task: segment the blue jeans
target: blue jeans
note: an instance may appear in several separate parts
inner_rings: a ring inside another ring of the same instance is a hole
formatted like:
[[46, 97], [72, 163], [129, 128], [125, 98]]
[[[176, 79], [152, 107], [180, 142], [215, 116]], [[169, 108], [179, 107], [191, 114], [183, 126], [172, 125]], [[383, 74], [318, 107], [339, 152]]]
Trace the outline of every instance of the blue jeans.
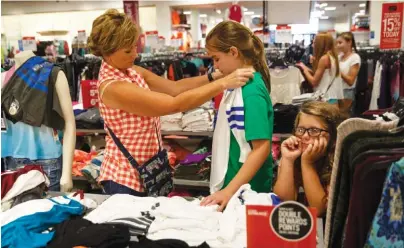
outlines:
[[54, 159], [48, 159], [32, 160], [24, 158], [18, 158], [7, 157], [5, 160], [5, 170], [16, 170], [29, 164], [34, 165], [40, 165], [49, 178], [50, 183], [49, 190], [52, 191], [60, 191], [60, 180], [62, 173], [62, 157]]
[[107, 180], [105, 181], [101, 181], [101, 185], [103, 186], [103, 193], [108, 195], [119, 194], [127, 194], [140, 197], [144, 197], [147, 196], [146, 193], [142, 192], [139, 192], [132, 189], [123, 185], [117, 183], [111, 180]]

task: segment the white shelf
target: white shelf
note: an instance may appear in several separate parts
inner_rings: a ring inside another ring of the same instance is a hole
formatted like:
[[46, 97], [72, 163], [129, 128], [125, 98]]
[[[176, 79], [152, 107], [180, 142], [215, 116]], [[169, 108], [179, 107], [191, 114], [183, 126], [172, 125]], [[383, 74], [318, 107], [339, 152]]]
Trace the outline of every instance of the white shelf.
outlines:
[[161, 132], [163, 136], [168, 136], [172, 135], [177, 136], [194, 136], [209, 137], [213, 137], [213, 132], [195, 132], [177, 131], [163, 131]]
[[179, 179], [173, 178], [173, 181], [174, 185], [181, 186], [189, 186], [196, 187], [209, 188], [209, 182], [208, 180], [202, 181], [189, 180], [183, 179]]

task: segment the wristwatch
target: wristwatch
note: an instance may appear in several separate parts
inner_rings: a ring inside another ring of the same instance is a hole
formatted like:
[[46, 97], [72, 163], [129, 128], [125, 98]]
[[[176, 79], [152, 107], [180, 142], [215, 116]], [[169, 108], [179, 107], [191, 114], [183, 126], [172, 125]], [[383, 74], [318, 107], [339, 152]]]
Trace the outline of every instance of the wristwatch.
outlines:
[[209, 81], [211, 82], [215, 81], [214, 80], [212, 73], [213, 72], [208, 72], [208, 75], [207, 73]]

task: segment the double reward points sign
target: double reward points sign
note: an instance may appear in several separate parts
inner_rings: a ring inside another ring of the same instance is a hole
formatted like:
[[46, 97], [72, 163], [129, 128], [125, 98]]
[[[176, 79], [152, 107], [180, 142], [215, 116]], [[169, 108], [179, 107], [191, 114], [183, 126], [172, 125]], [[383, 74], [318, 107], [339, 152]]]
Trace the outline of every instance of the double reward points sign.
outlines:
[[268, 247], [285, 248], [289, 247], [298, 248], [316, 248], [316, 209], [311, 208], [307, 208], [303, 205], [299, 203], [291, 201], [281, 203], [277, 206], [247, 206], [247, 248], [264, 248]]
[[382, 13], [380, 43], [380, 49], [398, 49], [402, 48], [403, 30], [403, 7], [404, 3], [384, 3], [382, 9]]

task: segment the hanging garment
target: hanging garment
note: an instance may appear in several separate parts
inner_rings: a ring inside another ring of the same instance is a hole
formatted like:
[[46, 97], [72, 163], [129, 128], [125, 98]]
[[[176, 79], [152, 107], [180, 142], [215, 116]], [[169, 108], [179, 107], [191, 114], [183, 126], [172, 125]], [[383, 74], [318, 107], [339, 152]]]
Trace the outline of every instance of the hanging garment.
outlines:
[[404, 214], [403, 210], [404, 202], [403, 204], [404, 194], [404, 157], [399, 161], [393, 163], [388, 173], [383, 189], [382, 199], [381, 200], [377, 211], [372, 223], [372, 227], [369, 234], [369, 237], [366, 243], [365, 247], [404, 247]]
[[382, 109], [389, 108], [392, 106], [391, 87], [391, 76], [392, 78], [391, 71], [391, 66], [386, 63], [383, 64], [383, 69], [381, 77], [380, 94], [380, 96], [378, 102], [378, 107]]
[[345, 238], [343, 243], [343, 247], [348, 248], [364, 247], [371, 225], [372, 220], [377, 210], [380, 200], [387, 172], [392, 163], [399, 158], [392, 159], [380, 152], [380, 155], [376, 155], [377, 150], [375, 150], [372, 155], [368, 154], [366, 159], [357, 165], [355, 171], [353, 178], [352, 193], [350, 199], [350, 204], [345, 233]]
[[54, 235], [54, 231], [46, 232], [49, 228], [64, 221], [72, 216], [82, 214], [85, 208], [78, 202], [67, 197], [55, 197], [57, 198], [34, 200], [20, 204], [1, 214], [1, 247], [10, 247], [21, 248], [30, 247], [34, 248], [45, 247], [48, 242], [51, 241]]
[[365, 151], [372, 149], [376, 149], [380, 147], [387, 148], [395, 148], [400, 146], [404, 137], [401, 135], [393, 135], [386, 132], [373, 132], [361, 131], [350, 135], [345, 139], [343, 143], [342, 156], [340, 162], [338, 174], [333, 203], [334, 203], [333, 214], [331, 226], [330, 241], [329, 245], [332, 247], [341, 247], [344, 228], [348, 212], [351, 187], [350, 179], [353, 174], [352, 169], [356, 164], [353, 163], [355, 157]]
[[401, 75], [400, 68], [400, 62], [398, 61], [392, 65], [392, 69], [391, 72], [392, 74], [391, 89], [392, 103], [394, 103], [399, 99], [400, 93], [400, 73]]
[[288, 68], [283, 70], [279, 69], [270, 69], [271, 89], [271, 96], [272, 104], [274, 105], [278, 103], [287, 104], [291, 104], [293, 97], [299, 96], [301, 94], [300, 89], [302, 83], [305, 79], [298, 68], [293, 66], [289, 66]]
[[378, 109], [378, 100], [380, 96], [381, 78], [383, 67], [380, 63], [381, 62], [377, 61], [376, 66], [372, 92], [371, 101], [370, 105], [369, 110], [374, 110]]
[[335, 149], [334, 162], [332, 168], [329, 196], [328, 200], [325, 230], [324, 237], [325, 247], [328, 247], [330, 237], [330, 233], [332, 228], [331, 224], [335, 209], [337, 193], [337, 180], [340, 169], [340, 158], [342, 153], [343, 143], [346, 137], [355, 132], [368, 130], [369, 131], [387, 131], [397, 126], [397, 121], [386, 122], [382, 121], [374, 121], [357, 118], [351, 118], [341, 123], [337, 129], [338, 133]]
[[230, 6], [228, 10], [229, 12], [228, 17], [229, 19], [240, 23], [243, 17], [243, 13], [242, 8], [241, 6], [237, 4], [234, 4]]

